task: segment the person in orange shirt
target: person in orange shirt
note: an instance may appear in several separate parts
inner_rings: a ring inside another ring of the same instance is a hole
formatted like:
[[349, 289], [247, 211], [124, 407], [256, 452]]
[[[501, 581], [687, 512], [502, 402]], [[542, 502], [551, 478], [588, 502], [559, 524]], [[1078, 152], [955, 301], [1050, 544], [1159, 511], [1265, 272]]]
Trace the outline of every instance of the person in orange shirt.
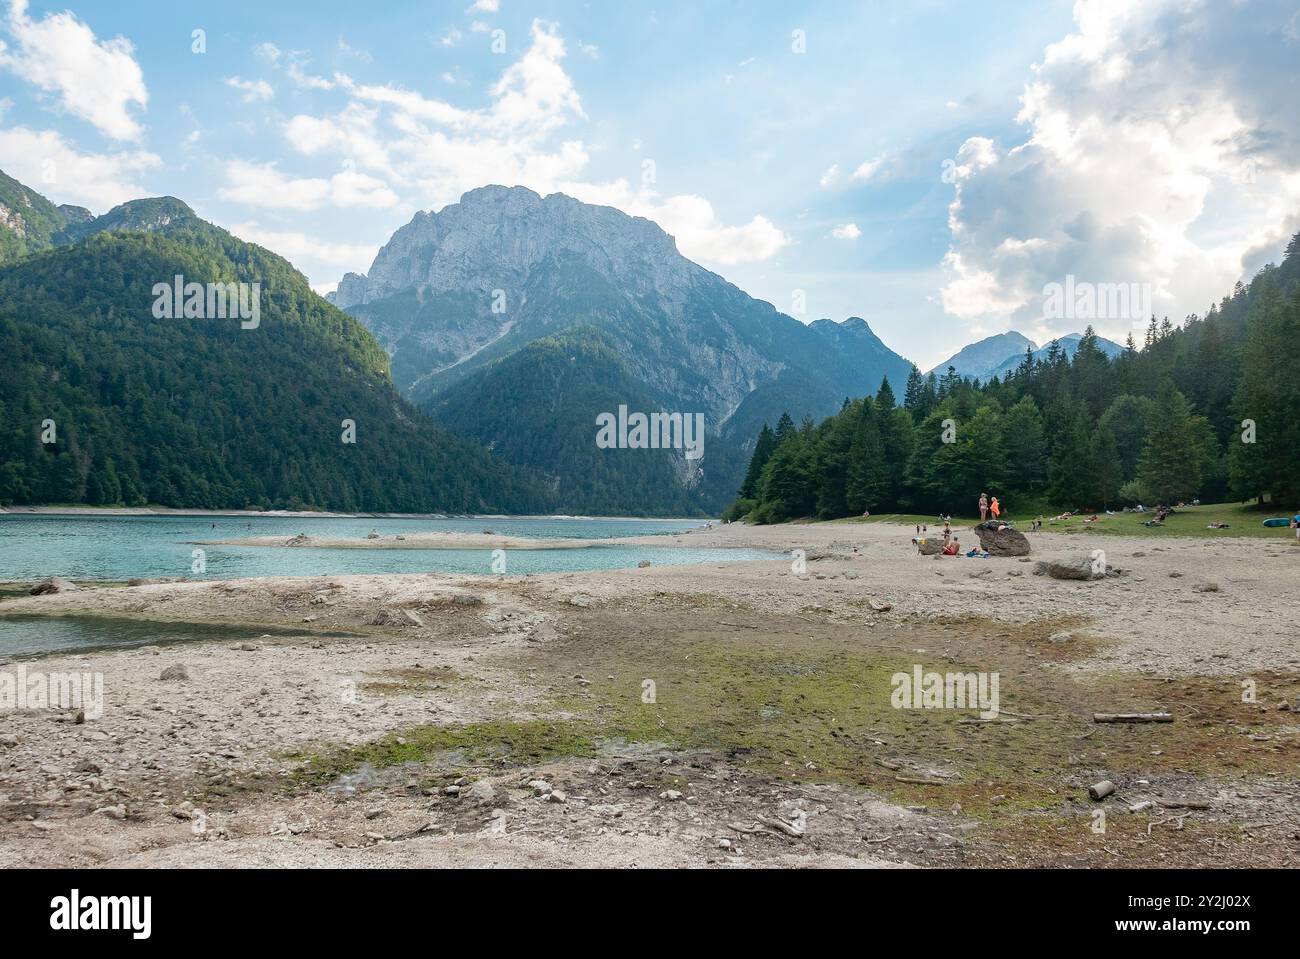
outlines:
[[991, 500], [990, 507], [990, 511], [993, 519], [999, 519], [1001, 510], [998, 499], [995, 495]]

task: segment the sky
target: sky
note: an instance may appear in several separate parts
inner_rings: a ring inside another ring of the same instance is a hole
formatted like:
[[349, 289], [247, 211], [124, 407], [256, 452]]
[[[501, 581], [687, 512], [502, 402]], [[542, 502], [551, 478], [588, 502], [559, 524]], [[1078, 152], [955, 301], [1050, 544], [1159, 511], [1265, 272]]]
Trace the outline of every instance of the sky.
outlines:
[[[0, 169], [53, 199], [100, 212], [139, 196], [177, 195], [203, 217], [288, 258], [324, 293], [347, 271], [366, 272], [380, 246], [418, 210], [439, 210], [471, 188], [494, 182], [562, 193], [652, 219], [675, 237], [682, 253], [800, 320], [862, 316], [891, 347], [927, 369], [975, 339], [1014, 328], [1040, 343], [1088, 325], [1120, 342], [1153, 311], [1177, 322], [1208, 307], [1279, 254], [1300, 224], [1300, 0], [1100, 0], [1016, 2], [619, 2], [464, 0], [457, 2], [185, 2], [0, 0]], [[1047, 310], [1049, 289], [1067, 280], [1085, 284], [1126, 284], [1146, 311]]]

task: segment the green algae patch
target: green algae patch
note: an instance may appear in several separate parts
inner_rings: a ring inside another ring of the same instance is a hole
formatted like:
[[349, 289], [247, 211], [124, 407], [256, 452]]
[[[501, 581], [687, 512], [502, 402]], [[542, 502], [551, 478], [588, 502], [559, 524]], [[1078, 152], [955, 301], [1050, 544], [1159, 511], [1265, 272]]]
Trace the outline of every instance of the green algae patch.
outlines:
[[589, 723], [565, 721], [535, 720], [514, 722], [501, 720], [470, 724], [418, 726], [389, 734], [361, 745], [330, 748], [316, 753], [291, 755], [283, 758], [301, 760], [302, 764], [293, 777], [294, 785], [309, 787], [325, 785], [367, 764], [377, 770], [404, 764], [425, 764], [450, 756], [459, 762], [503, 766], [530, 765], [562, 758], [595, 756], [600, 749]]

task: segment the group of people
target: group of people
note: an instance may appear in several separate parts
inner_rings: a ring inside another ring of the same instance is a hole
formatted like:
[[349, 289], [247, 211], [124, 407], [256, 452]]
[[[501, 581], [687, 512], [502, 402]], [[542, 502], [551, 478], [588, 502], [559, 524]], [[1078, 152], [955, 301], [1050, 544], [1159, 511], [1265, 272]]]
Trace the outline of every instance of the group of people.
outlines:
[[995, 496], [990, 499], [986, 492], [981, 492], [978, 504], [981, 524], [991, 519], [995, 520], [999, 519], [1002, 511], [998, 498]]

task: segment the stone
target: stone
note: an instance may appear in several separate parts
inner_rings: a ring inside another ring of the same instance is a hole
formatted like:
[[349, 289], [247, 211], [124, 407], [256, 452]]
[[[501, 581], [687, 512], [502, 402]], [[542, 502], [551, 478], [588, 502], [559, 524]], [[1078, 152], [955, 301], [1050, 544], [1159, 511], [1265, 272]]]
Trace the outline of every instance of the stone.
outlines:
[[567, 794], [561, 790], [552, 790], [547, 796], [548, 801], [561, 804], [567, 802]]
[[544, 780], [536, 779], [529, 782], [529, 787], [532, 788], [535, 796], [543, 796], [552, 792], [552, 787], [550, 783]]
[[1034, 571], [1036, 575], [1046, 575], [1053, 579], [1066, 580], [1092, 580], [1105, 578], [1106, 573], [1097, 569], [1089, 556], [1070, 559], [1063, 559], [1043, 561], [1038, 562]]
[[651, 566], [651, 562], [645, 559], [638, 561], [638, 568], [647, 568]]
[[494, 803], [497, 798], [497, 793], [492, 783], [483, 778], [474, 782], [464, 793], [467, 798], [475, 802], [486, 805]]
[[370, 621], [369, 625], [403, 627], [423, 627], [424, 623], [420, 617], [411, 610], [385, 607], [380, 609]]
[[1004, 523], [988, 521], [974, 526], [975, 533], [979, 540], [982, 550], [993, 556], [1004, 557], [1022, 557], [1030, 554], [1030, 542], [1023, 534]]
[[676, 801], [682, 799], [683, 793], [677, 790], [669, 789], [659, 794], [659, 798], [669, 801]]
[[160, 680], [165, 681], [186, 681], [190, 678], [186, 666], [182, 664], [174, 664], [163, 669], [160, 675]]
[[36, 596], [40, 595], [79, 591], [80, 587], [68, 580], [60, 577], [52, 577], [38, 583], [30, 589], [30, 595]]

